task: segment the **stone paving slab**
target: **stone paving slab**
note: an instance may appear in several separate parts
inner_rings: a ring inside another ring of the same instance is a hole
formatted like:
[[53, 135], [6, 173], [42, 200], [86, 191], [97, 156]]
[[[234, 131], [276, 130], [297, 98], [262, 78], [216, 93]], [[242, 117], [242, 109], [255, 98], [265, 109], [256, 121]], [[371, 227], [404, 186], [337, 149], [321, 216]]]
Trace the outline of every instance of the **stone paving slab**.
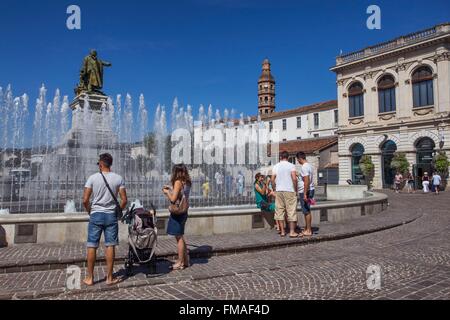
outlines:
[[[397, 218], [401, 221], [418, 217], [412, 222], [399, 227], [361, 236], [332, 241], [319, 242], [314, 245], [301, 245], [279, 247], [275, 250], [250, 252], [193, 259], [193, 265], [186, 270], [171, 272], [168, 268], [170, 261], [163, 259], [157, 262], [155, 274], [143, 267], [136, 268], [133, 275], [118, 285], [109, 287], [104, 282], [105, 266], [97, 266], [95, 270], [96, 286], [73, 291], [66, 290], [67, 270], [61, 269], [41, 271], [0, 274], [0, 299], [168, 299], [378, 299], [450, 299], [450, 216], [447, 209], [450, 205], [450, 198], [418, 195], [392, 195], [393, 201], [387, 213], [360, 219], [360, 227], [370, 225], [369, 220], [384, 217], [386, 226]], [[371, 263], [382, 266], [383, 281], [381, 290], [368, 290], [366, 286], [366, 269]], [[268, 236], [270, 232], [248, 233], [249, 237]], [[115, 271], [120, 276], [124, 275], [122, 265], [117, 265]], [[353, 223], [334, 228], [339, 231], [348, 229]], [[239, 235], [226, 235], [234, 237], [230, 242], [239, 243]], [[85, 276], [85, 267], [80, 270]]]
[[[142, 280], [137, 280], [134, 285], [119, 287], [115, 290], [104, 291], [100, 289], [76, 292], [69, 292], [46, 298], [57, 299], [83, 300], [114, 299], [163, 299], [167, 300], [180, 299], [222, 299], [226, 300], [247, 299], [330, 299], [423, 300], [450, 299], [450, 216], [447, 209], [450, 204], [450, 198], [438, 198], [402, 195], [395, 195], [396, 200], [403, 202], [395, 205], [394, 213], [409, 211], [411, 207], [421, 208], [423, 215], [415, 221], [397, 228], [331, 242], [322, 242], [312, 246], [303, 246], [267, 251], [216, 257], [211, 258], [206, 264], [197, 263], [191, 268], [183, 271], [184, 278], [177, 273], [168, 274], [160, 277], [170, 277], [181, 281], [145, 285]], [[374, 264], [380, 266], [382, 273], [380, 288], [374, 290], [367, 287], [367, 267]], [[194, 279], [195, 274], [207, 274], [199, 279]], [[139, 279], [139, 274], [132, 278]]]
[[[298, 239], [282, 238], [273, 230], [262, 230], [246, 233], [204, 236], [187, 236], [188, 247], [192, 258], [210, 257], [216, 255], [241, 253], [256, 250], [264, 250], [297, 245], [304, 245], [312, 243], [342, 239], [395, 227], [413, 221], [419, 217], [421, 213], [417, 210], [405, 212], [397, 212], [393, 214], [389, 210], [385, 212], [339, 223], [323, 223], [316, 230], [316, 235], [311, 238]], [[7, 273], [50, 270], [55, 269], [66, 268], [71, 265], [85, 266], [86, 247], [84, 243], [67, 243], [63, 244], [29, 244], [0, 248], [0, 273]], [[174, 239], [163, 235], [159, 240], [156, 253], [157, 257], [161, 259], [173, 258], [176, 254], [176, 248]], [[122, 262], [128, 251], [128, 246], [125, 242], [118, 247], [116, 258], [117, 262]], [[98, 264], [105, 264], [103, 248], [100, 248], [98, 254]]]

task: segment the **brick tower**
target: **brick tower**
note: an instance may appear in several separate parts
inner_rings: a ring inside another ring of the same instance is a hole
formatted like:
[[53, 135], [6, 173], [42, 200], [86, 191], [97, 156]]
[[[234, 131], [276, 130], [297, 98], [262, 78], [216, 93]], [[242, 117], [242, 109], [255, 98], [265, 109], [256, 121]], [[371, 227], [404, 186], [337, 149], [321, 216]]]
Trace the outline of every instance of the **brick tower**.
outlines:
[[260, 115], [266, 115], [270, 114], [275, 111], [275, 79], [271, 73], [271, 65], [268, 59], [265, 59], [262, 66], [262, 73], [258, 81], [258, 110]]

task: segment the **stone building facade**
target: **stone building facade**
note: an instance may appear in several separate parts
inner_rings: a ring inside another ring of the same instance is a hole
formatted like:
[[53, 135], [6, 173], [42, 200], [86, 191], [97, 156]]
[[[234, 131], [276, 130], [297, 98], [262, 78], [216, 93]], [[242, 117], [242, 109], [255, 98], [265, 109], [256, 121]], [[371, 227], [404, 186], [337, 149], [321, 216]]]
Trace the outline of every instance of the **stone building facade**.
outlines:
[[352, 53], [337, 57], [336, 66], [330, 69], [337, 74], [337, 86], [339, 122], [338, 134], [339, 138], [339, 184], [346, 184], [349, 178], [356, 183], [361, 182], [364, 178], [359, 170], [358, 161], [363, 154], [370, 155], [375, 165], [374, 188], [391, 187], [394, 173], [390, 163], [395, 152], [404, 152], [411, 166], [410, 170], [415, 174], [417, 185], [421, 185], [420, 180], [425, 171], [431, 173], [433, 156], [440, 150], [450, 153], [450, 24], [444, 24], [408, 35]]

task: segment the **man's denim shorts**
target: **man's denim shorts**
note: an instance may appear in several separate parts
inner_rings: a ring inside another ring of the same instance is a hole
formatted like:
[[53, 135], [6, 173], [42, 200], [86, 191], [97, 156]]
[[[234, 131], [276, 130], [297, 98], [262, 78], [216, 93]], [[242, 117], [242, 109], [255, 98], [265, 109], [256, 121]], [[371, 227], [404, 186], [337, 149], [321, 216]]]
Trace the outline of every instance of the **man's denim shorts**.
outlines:
[[88, 235], [87, 248], [98, 248], [100, 241], [102, 233], [104, 232], [105, 245], [107, 247], [117, 246], [119, 244], [118, 233], [118, 222], [116, 216], [114, 212], [110, 213], [100, 212], [94, 212], [90, 215], [90, 219], [88, 227]]
[[[300, 193], [299, 197], [299, 201], [300, 201], [303, 214], [306, 215], [310, 214], [311, 211], [310, 204], [305, 202], [304, 199], [304, 193]], [[313, 199], [315, 194], [315, 190], [310, 190], [309, 193], [308, 197], [309, 199]]]

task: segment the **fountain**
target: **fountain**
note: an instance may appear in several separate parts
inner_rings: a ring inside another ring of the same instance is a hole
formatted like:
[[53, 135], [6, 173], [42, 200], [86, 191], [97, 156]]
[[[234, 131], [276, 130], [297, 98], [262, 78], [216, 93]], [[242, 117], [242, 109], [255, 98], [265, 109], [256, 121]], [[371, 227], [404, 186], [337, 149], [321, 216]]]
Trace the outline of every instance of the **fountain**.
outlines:
[[[164, 105], [158, 105], [155, 112], [153, 129], [148, 125], [149, 112], [143, 95], [139, 96], [136, 113], [131, 95], [117, 95], [115, 100], [102, 94], [80, 94], [70, 104], [68, 95], [64, 96], [57, 89], [52, 99], [47, 98], [47, 89], [43, 84], [38, 93], [33, 116], [28, 113], [28, 95], [15, 97], [10, 85], [4, 90], [0, 89], [0, 166], [0, 211], [16, 213], [83, 212], [82, 197], [85, 180], [98, 169], [96, 165], [99, 153], [110, 152], [114, 158], [113, 170], [124, 176], [130, 196], [141, 201], [145, 207], [151, 202], [158, 208], [166, 207], [167, 203], [160, 191], [170, 178], [172, 144], [169, 131], [184, 129], [196, 145], [194, 130], [200, 129], [204, 132], [210, 129], [218, 130], [226, 137], [226, 129], [235, 128], [245, 131], [248, 142], [243, 144], [244, 139], [236, 139], [237, 147], [226, 151], [226, 145], [222, 154], [235, 153], [236, 162], [227, 162], [209, 165], [195, 162], [189, 165], [193, 181], [192, 196], [192, 205], [199, 207], [252, 204], [254, 200], [251, 185], [258, 163], [246, 164], [257, 152], [254, 140], [256, 132], [264, 128], [264, 124], [241, 114], [240, 120], [232, 119], [236, 111], [226, 109], [222, 112], [210, 104], [205, 113], [205, 107], [200, 105], [195, 122], [192, 105], [182, 106], [175, 97], [169, 118]], [[244, 193], [237, 192], [239, 171], [245, 176], [246, 186]], [[211, 191], [206, 197], [202, 191], [202, 186], [207, 179], [210, 183]], [[223, 188], [215, 183], [220, 174], [225, 179]], [[32, 136], [26, 131], [30, 123], [32, 128]], [[192, 152], [202, 154], [203, 148]]]
[[65, 206], [64, 207], [64, 213], [67, 214], [72, 214], [77, 213], [76, 207], [75, 205], [75, 201], [73, 200], [68, 200]]
[[[109, 152], [114, 158], [113, 170], [124, 177], [129, 195], [147, 206], [152, 203], [158, 208], [166, 207], [167, 203], [161, 192], [162, 187], [169, 182], [175, 142], [170, 132], [182, 131], [188, 145], [194, 146], [194, 150], [188, 150], [185, 155], [193, 154], [194, 162], [188, 164], [193, 180], [191, 199], [192, 206], [202, 207], [244, 204], [252, 204], [254, 200], [251, 182], [258, 166], [266, 164], [256, 162], [258, 133], [264, 130], [263, 122], [241, 115], [239, 121], [234, 119], [235, 109], [222, 111], [209, 104], [207, 110], [201, 104], [198, 111], [198, 121], [194, 121], [193, 109], [191, 105], [182, 106], [176, 97], [172, 105], [172, 112], [168, 117], [165, 105], [158, 105], [155, 111], [153, 129], [149, 125], [149, 112], [143, 95], [139, 95], [137, 113], [134, 107], [134, 100], [130, 94], [116, 96], [115, 101], [100, 91], [103, 85], [103, 70], [98, 67], [96, 52], [92, 51], [85, 59], [80, 74], [80, 82], [75, 90], [76, 97], [70, 102], [69, 97], [56, 90], [52, 100], [47, 98], [48, 90], [43, 84], [39, 90], [33, 115], [29, 114], [29, 99], [27, 95], [15, 97], [10, 85], [4, 91], [0, 87], [0, 210], [14, 213], [83, 212], [82, 197], [85, 180], [98, 170], [97, 162], [99, 154]], [[208, 165], [203, 160], [203, 152], [210, 152], [209, 157], [218, 160]], [[201, 190], [206, 180], [210, 181], [212, 191], [206, 195]], [[247, 184], [245, 190], [240, 192], [242, 181], [242, 174]], [[99, 73], [92, 78], [87, 74], [96, 68]], [[208, 135], [215, 137], [210, 141], [201, 141]], [[227, 155], [227, 161], [220, 159], [222, 154]], [[110, 63], [102, 62], [105, 67]], [[219, 183], [224, 179], [224, 186]]]

